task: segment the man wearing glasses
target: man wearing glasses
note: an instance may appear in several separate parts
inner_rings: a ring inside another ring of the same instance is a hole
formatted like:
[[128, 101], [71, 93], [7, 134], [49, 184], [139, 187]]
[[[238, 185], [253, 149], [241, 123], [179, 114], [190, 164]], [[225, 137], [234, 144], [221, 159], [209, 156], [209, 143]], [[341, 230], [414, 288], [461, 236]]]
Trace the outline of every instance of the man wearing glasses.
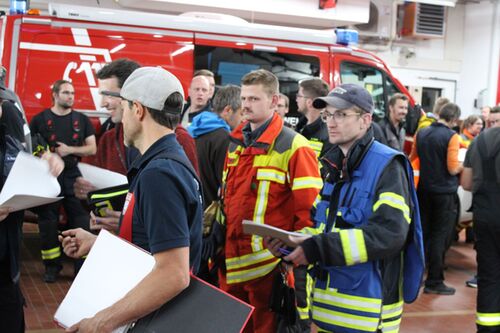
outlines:
[[[373, 100], [367, 90], [354, 84], [344, 84], [335, 88], [325, 97], [316, 98], [312, 105], [318, 109], [325, 108], [320, 117], [327, 125], [330, 143], [334, 145], [321, 160], [328, 170], [327, 178], [312, 211], [315, 227], [310, 230], [310, 236], [297, 238], [297, 248], [283, 259], [298, 265], [314, 265], [314, 285], [311, 312], [312, 332], [365, 332], [398, 331], [403, 308], [403, 301], [412, 302], [418, 294], [424, 263], [418, 206], [409, 164], [404, 155], [374, 140], [372, 127]], [[278, 239], [267, 239], [269, 249], [277, 256], [281, 256], [278, 248], [284, 246]]]

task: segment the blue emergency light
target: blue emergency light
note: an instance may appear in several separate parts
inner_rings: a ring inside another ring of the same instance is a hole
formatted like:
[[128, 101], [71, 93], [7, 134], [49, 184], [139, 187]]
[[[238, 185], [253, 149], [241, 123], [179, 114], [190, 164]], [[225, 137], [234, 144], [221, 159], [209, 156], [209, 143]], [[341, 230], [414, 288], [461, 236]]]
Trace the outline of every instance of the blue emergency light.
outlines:
[[337, 42], [338, 44], [347, 45], [357, 44], [358, 42], [358, 33], [356, 30], [348, 29], [336, 29]]
[[29, 0], [10, 0], [10, 8], [9, 12], [11, 15], [20, 14], [25, 14], [27, 11], [29, 6], [28, 1]]

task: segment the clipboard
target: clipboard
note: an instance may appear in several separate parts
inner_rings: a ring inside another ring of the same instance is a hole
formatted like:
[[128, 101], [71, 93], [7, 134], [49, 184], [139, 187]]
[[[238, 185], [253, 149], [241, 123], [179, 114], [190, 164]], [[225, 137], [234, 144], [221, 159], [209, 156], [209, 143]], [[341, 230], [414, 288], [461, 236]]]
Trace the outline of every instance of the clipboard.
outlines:
[[270, 237], [279, 239], [284, 242], [288, 246], [294, 248], [298, 246], [297, 240], [293, 237], [302, 239], [310, 236], [301, 233], [288, 231], [275, 227], [268, 225], [256, 223], [252, 221], [248, 220], [244, 220], [242, 223], [244, 234], [250, 234], [257, 235], [263, 237], [270, 236]]
[[124, 185], [115, 186], [97, 190], [89, 192], [87, 195], [87, 201], [91, 209], [96, 216], [103, 217], [105, 216], [105, 209], [107, 208], [114, 211], [121, 211], [123, 207], [129, 188], [129, 184], [122, 184]]

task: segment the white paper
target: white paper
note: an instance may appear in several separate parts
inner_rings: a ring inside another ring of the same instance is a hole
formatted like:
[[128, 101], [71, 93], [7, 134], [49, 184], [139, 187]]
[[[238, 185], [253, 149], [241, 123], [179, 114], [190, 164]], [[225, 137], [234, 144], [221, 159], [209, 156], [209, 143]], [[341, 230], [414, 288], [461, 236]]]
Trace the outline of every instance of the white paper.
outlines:
[[91, 183], [96, 189], [100, 189], [127, 184], [128, 182], [127, 177], [121, 174], [105, 169], [94, 166], [84, 163], [78, 163], [78, 167], [82, 173], [82, 177]]
[[[54, 319], [65, 328], [72, 326], [85, 318], [93, 317], [97, 312], [110, 306], [122, 298], [132, 289], [152, 270], [155, 263], [153, 256], [139, 248], [105, 230], [101, 230], [99, 235], [79, 272], [62, 302], [54, 315]], [[127, 326], [114, 330], [114, 333], [125, 332]]]
[[9, 207], [16, 211], [54, 202], [59, 200], [63, 197], [57, 197], [61, 190], [56, 178], [50, 173], [48, 162], [33, 156], [24, 152], [20, 152], [17, 157], [7, 178], [0, 194], [0, 207]]
[[466, 148], [460, 148], [459, 150], [458, 157], [458, 161], [463, 163], [464, 162], [467, 150]]

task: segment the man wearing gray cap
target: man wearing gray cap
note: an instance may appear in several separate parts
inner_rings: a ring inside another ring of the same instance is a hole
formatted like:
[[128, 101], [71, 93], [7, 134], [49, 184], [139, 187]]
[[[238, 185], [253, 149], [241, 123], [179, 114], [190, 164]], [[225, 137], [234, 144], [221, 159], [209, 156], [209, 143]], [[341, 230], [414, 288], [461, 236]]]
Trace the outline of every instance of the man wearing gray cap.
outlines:
[[[373, 107], [372, 97], [364, 88], [353, 84], [342, 84], [334, 89], [325, 97], [316, 98], [312, 104], [319, 109], [325, 108], [321, 115], [322, 120], [327, 124], [329, 139], [334, 146], [321, 160], [328, 171], [326, 180], [312, 213], [316, 227], [307, 231], [311, 236], [297, 237], [297, 248], [283, 259], [298, 265], [314, 265], [314, 285], [311, 312], [312, 332], [398, 332], [403, 308], [403, 301], [411, 302], [417, 297], [423, 272], [424, 262], [418, 204], [408, 161], [402, 154], [374, 140], [371, 126]], [[277, 239], [267, 239], [269, 248], [276, 256], [280, 256], [279, 247], [284, 246]]]
[[[133, 163], [127, 175], [130, 183], [130, 187], [120, 221], [119, 236], [152, 253], [156, 262], [152, 271], [123, 298], [111, 306], [97, 313], [94, 317], [82, 320], [67, 331], [73, 332], [110, 332], [119, 327], [145, 316], [172, 299], [189, 285], [191, 269], [196, 274], [200, 259], [202, 229], [201, 225], [202, 211], [201, 189], [195, 173], [183, 150], [176, 140], [174, 130], [180, 119], [183, 101], [183, 89], [178, 79], [169, 72], [159, 67], [143, 67], [134, 71], [125, 82], [121, 90], [123, 113], [122, 119], [125, 145], [137, 147], [142, 156]], [[61, 239], [66, 254], [71, 257], [80, 257], [87, 254], [95, 241], [96, 236], [81, 229], [74, 229], [63, 232]]]

